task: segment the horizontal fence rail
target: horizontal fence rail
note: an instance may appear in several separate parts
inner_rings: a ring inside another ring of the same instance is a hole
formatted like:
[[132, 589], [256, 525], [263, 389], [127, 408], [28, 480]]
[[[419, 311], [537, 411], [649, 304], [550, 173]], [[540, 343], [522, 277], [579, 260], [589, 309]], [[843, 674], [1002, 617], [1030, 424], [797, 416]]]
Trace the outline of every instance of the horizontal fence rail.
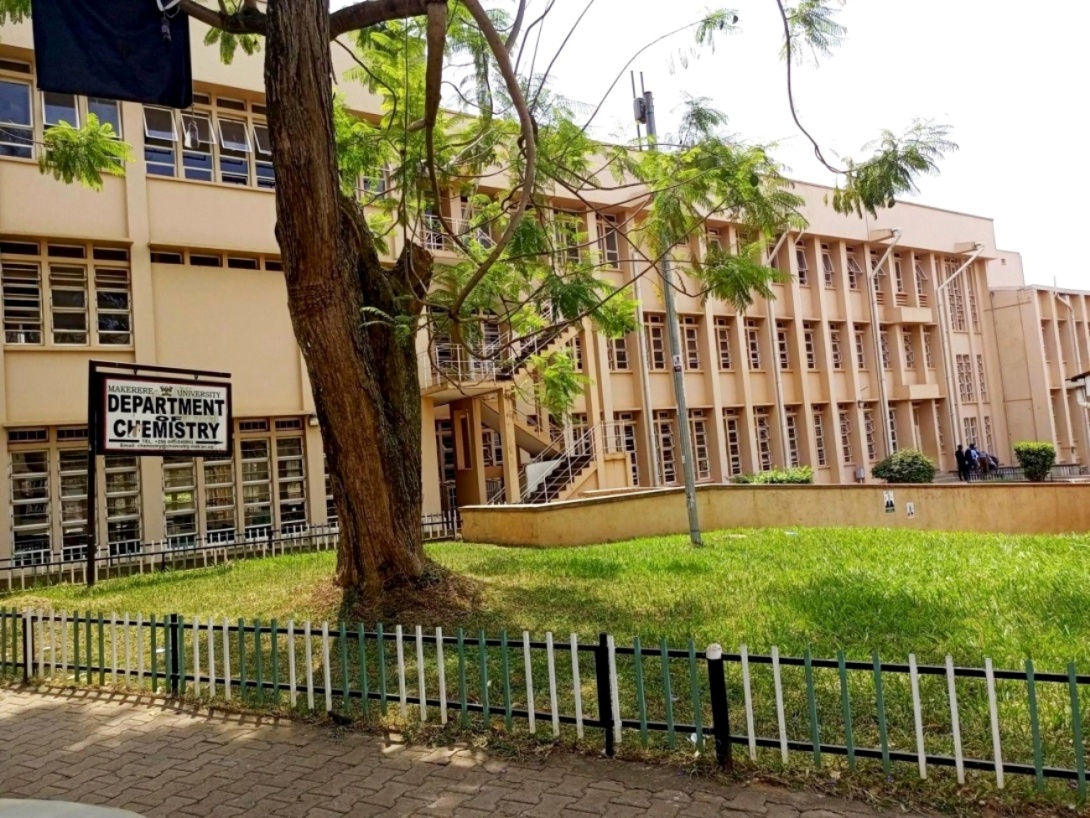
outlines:
[[[1002, 466], [993, 468], [970, 471], [968, 475], [968, 482], [1029, 482], [1022, 467], [1014, 466]], [[1044, 482], [1055, 482], [1086, 477], [1090, 474], [1090, 470], [1086, 466], [1065, 464], [1053, 466], [1046, 477]]]
[[[96, 556], [97, 576], [101, 579], [166, 570], [202, 568], [242, 559], [331, 550], [335, 550], [339, 541], [339, 527], [335, 524], [323, 525], [303, 525], [281, 529], [269, 528], [229, 537], [185, 537], [153, 542], [136, 541], [100, 547]], [[21, 552], [0, 560], [0, 593], [24, 590], [41, 584], [78, 583], [85, 580], [86, 559], [84, 547], [65, 549], [63, 553], [46, 550]], [[422, 538], [426, 541], [454, 539], [460, 534], [462, 520], [458, 510], [454, 508], [440, 513], [421, 515]]]
[[609, 634], [586, 644], [575, 634], [534, 639], [530, 633], [491, 635], [354, 623], [271, 622], [147, 615], [0, 610], [0, 675], [31, 680], [143, 690], [205, 702], [220, 701], [353, 718], [380, 716], [400, 721], [525, 730], [532, 734], [602, 742], [608, 756], [624, 744], [662, 750], [690, 748], [730, 766], [736, 746], [751, 760], [790, 762], [793, 754], [806, 754], [818, 769], [837, 756], [851, 769], [867, 760], [890, 776], [897, 765], [910, 765], [923, 780], [933, 768], [952, 768], [961, 784], [969, 770], [988, 772], [1002, 789], [1008, 775], [1030, 776], [1041, 790], [1049, 778], [1072, 782], [1082, 801], [1086, 793], [1085, 751], [1081, 719], [1090, 680], [1070, 663], [1064, 672], [1040, 672], [1029, 659], [1020, 669], [957, 666], [949, 655], [942, 664], [922, 664], [911, 654], [906, 662], [848, 659], [841, 650], [835, 658], [781, 656], [774, 646], [768, 654], [724, 652], [718, 645], [673, 647], [667, 643], [618, 645]]

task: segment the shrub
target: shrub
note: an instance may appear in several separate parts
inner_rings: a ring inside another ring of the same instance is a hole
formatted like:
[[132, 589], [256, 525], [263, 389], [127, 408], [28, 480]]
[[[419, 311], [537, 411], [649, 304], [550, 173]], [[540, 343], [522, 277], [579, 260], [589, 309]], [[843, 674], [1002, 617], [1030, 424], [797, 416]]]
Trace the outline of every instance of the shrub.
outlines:
[[760, 485], [783, 484], [813, 484], [813, 470], [809, 465], [784, 469], [774, 469], [769, 471], [735, 477], [733, 482], [740, 484]]
[[1041, 482], [1047, 478], [1056, 459], [1056, 452], [1052, 443], [1024, 441], [1015, 444], [1014, 453], [1019, 464], [1023, 469], [1027, 479], [1032, 482]]
[[914, 449], [901, 449], [872, 468], [872, 476], [889, 483], [929, 483], [933, 482], [937, 469], [935, 464], [923, 453]]

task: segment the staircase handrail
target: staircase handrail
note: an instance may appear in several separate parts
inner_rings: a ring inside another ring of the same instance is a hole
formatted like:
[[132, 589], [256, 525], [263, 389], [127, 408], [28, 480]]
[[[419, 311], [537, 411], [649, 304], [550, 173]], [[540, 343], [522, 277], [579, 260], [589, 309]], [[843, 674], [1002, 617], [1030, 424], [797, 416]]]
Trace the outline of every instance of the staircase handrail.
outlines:
[[[562, 469], [569, 485], [586, 465], [576, 466], [584, 457], [594, 458], [597, 452], [607, 453], [624, 452], [623, 438], [620, 434], [624, 424], [617, 422], [601, 422], [588, 428], [568, 443], [566, 436], [562, 435], [523, 467], [520, 474], [520, 501], [525, 503], [544, 481], [555, 474], [557, 469]], [[529, 485], [528, 474], [532, 465], [556, 460], [557, 465], [540, 476], [533, 485]]]

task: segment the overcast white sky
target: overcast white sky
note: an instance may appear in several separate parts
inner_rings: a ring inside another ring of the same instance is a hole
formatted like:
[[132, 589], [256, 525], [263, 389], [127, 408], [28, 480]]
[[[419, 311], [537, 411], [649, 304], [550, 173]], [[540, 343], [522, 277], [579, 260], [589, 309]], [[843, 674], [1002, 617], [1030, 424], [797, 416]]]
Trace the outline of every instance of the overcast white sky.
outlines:
[[[1090, 289], [1090, 267], [1074, 249], [1087, 231], [1090, 161], [1086, 148], [1086, 33], [1090, 28], [1090, 4], [1084, 0], [1054, 0], [1038, 4], [1000, 0], [849, 0], [839, 15], [849, 34], [841, 48], [818, 67], [808, 64], [797, 73], [796, 98], [810, 132], [833, 151], [854, 155], [883, 128], [900, 131], [916, 116], [951, 123], [960, 149], [943, 163], [941, 176], [922, 180], [919, 202], [994, 218], [998, 247], [1023, 253], [1027, 281]], [[645, 52], [633, 65], [655, 94], [660, 132], [672, 131], [683, 92], [708, 97], [729, 116], [731, 129], [746, 138], [779, 142], [778, 156], [796, 179], [831, 182], [790, 122], [778, 49], [780, 25], [774, 0], [595, 0], [553, 67], [557, 91], [574, 100], [596, 104], [619, 70], [637, 49], [666, 31], [702, 17], [706, 8], [729, 5], [739, 13], [741, 33], [719, 40], [716, 50], [681, 68], [675, 55], [693, 42], [688, 32]], [[540, 71], [554, 54], [588, 0], [557, 0], [545, 24], [537, 60]], [[605, 132], [631, 126], [630, 84], [626, 73], [603, 109]], [[531, 0], [531, 8], [543, 9], [548, 0]]]

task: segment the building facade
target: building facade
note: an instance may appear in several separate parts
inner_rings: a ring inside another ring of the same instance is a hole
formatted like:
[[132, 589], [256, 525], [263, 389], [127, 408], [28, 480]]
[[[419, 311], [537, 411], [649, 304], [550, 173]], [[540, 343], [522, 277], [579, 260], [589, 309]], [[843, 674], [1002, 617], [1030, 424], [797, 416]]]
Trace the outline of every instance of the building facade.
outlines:
[[[640, 304], [639, 332], [609, 340], [584, 323], [547, 334], [503, 365], [468, 357], [441, 338], [419, 337], [426, 513], [474, 503], [556, 500], [592, 492], [680, 483], [680, 434], [692, 435], [697, 480], [714, 483], [780, 466], [811, 465], [818, 483], [855, 483], [893, 448], [919, 447], [950, 471], [957, 442], [974, 442], [1009, 463], [1012, 436], [1059, 440], [1085, 458], [1085, 421], [1062, 390], [1065, 373], [1087, 359], [1087, 295], [1062, 301], [1034, 288], [988, 290], [988, 274], [1000, 258], [989, 219], [903, 203], [872, 220], [837, 215], [825, 204], [826, 189], [799, 183], [808, 229], [782, 237], [769, 262], [789, 275], [775, 295], [741, 314], [713, 299], [704, 300], [684, 274], [685, 264], [715, 242], [726, 248], [738, 240], [733, 224], [711, 218], [704, 235], [676, 251], [684, 292], [677, 297], [689, 418], [676, 417], [661, 290], [620, 236], [632, 213], [604, 198], [591, 213], [579, 202], [556, 199], [599, 254], [604, 278], [631, 286]], [[111, 553], [128, 553], [148, 542], [224, 541], [327, 524], [334, 514], [307, 374], [292, 332], [274, 227], [274, 175], [265, 118], [260, 54], [221, 66], [214, 49], [194, 49], [195, 106], [183, 112], [36, 91], [30, 24], [5, 27], [0, 45], [0, 270], [5, 340], [0, 349], [0, 456], [8, 467], [0, 498], [11, 522], [0, 535], [0, 560], [78, 559], [87, 527], [86, 411], [89, 359], [230, 371], [234, 383], [235, 452], [226, 459], [105, 457], [99, 468], [99, 530]], [[64, 185], [39, 174], [35, 159], [44, 127], [92, 114], [113, 124], [137, 155], [124, 178], [107, 178], [101, 193]], [[567, 349], [588, 381], [569, 418], [557, 423], [528, 397], [528, 353]], [[366, 116], [379, 103], [358, 86], [340, 85], [350, 108]], [[455, 256], [440, 233], [422, 236], [440, 263]], [[1022, 358], [1016, 324], [1036, 328]], [[464, 217], [454, 196], [443, 205], [452, 221]], [[508, 328], [490, 324], [485, 334], [498, 343]]]
[[1090, 293], [1070, 290], [1025, 285], [1019, 258], [1013, 254], [1002, 254], [989, 267], [991, 288], [989, 310], [997, 335], [1002, 366], [1000, 373], [1003, 407], [1012, 441], [1039, 440], [1054, 442], [1057, 450], [1057, 462], [1064, 464], [1085, 464], [1090, 462], [1090, 417], [1078, 404], [1075, 391], [1070, 388], [1069, 380], [1090, 368]]

